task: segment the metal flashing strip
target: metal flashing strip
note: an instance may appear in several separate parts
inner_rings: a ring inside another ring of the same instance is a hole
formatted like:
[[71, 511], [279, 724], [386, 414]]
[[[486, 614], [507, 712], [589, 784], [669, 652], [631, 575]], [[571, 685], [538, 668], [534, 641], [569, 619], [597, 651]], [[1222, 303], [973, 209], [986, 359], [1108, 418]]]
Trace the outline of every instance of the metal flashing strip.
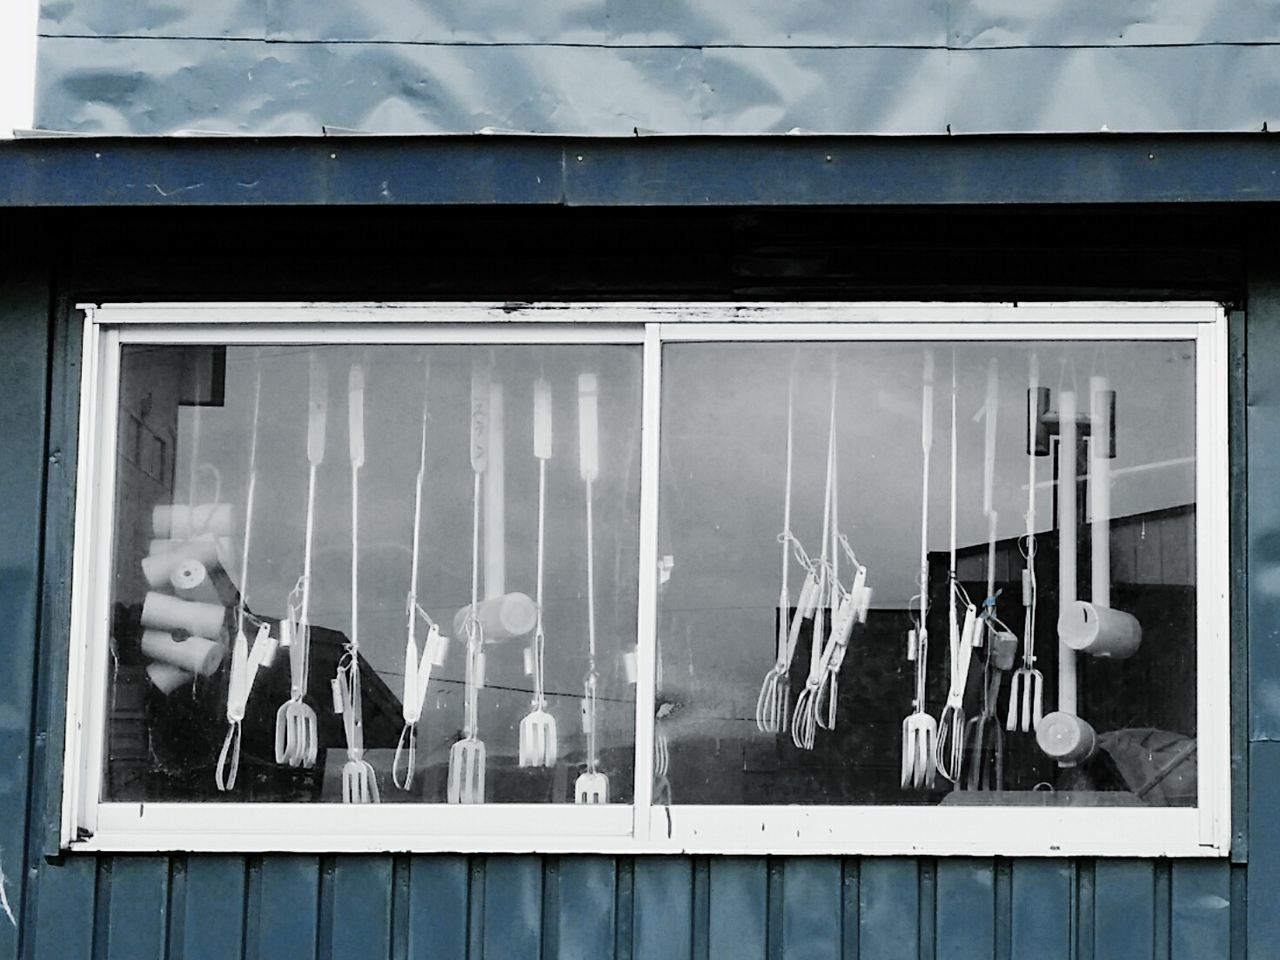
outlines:
[[829, 137], [693, 137], [577, 138], [507, 136], [240, 138], [101, 138], [29, 139], [0, 144], [0, 207], [166, 207], [296, 205], [397, 206], [431, 204], [491, 204], [607, 206], [842, 205], [898, 206], [963, 205], [1262, 203], [1280, 201], [1280, 140], [1265, 134], [1200, 135]]

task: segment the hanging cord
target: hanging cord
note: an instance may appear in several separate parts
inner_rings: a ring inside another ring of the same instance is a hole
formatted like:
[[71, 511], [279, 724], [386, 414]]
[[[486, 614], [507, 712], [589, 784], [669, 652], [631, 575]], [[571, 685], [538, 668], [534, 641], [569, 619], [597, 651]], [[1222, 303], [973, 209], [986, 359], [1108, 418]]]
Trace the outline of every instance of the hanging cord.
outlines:
[[836, 378], [833, 358], [829, 423], [822, 525], [821, 549], [817, 575], [817, 604], [812, 626], [809, 671], [805, 686], [797, 698], [792, 721], [792, 739], [796, 748], [812, 750], [815, 742], [817, 705], [815, 701], [822, 678], [826, 609], [829, 599], [828, 577], [830, 570], [829, 556], [835, 448]]
[[534, 690], [533, 705], [540, 710], [546, 709], [545, 683], [545, 639], [543, 623], [544, 597], [544, 572], [547, 460], [539, 458], [539, 475], [535, 590], [536, 617], [533, 658], [534, 674]]
[[[756, 716], [757, 727], [761, 732], [776, 733], [785, 730], [789, 713], [789, 671], [794, 648], [793, 631], [790, 616], [789, 574], [793, 544], [798, 547], [791, 530], [791, 517], [794, 459], [794, 410], [795, 364], [793, 360], [788, 379], [787, 394], [786, 457], [782, 532], [776, 538], [781, 546], [781, 584], [778, 609], [777, 642], [775, 662], [764, 678], [757, 701]], [[794, 620], [797, 624], [802, 621], [801, 611], [797, 609]]]
[[1020, 552], [1025, 561], [1022, 577], [1022, 598], [1024, 609], [1023, 653], [1021, 666], [1012, 676], [1005, 730], [1012, 731], [1033, 732], [1043, 715], [1043, 675], [1035, 668], [1036, 660], [1034, 651], [1038, 596], [1035, 560], [1037, 547], [1036, 534], [1036, 458], [1035, 441], [1038, 425], [1039, 364], [1037, 355], [1033, 353], [1030, 358], [1029, 373], [1027, 439], [1027, 501], [1025, 537], [1020, 545]]
[[244, 632], [248, 597], [248, 572], [257, 472], [257, 456], [260, 416], [261, 382], [261, 356], [254, 354], [255, 379], [252, 423], [239, 594], [236, 610], [237, 631], [233, 642], [231, 668], [229, 672], [226, 714], [228, 727], [215, 769], [215, 783], [218, 790], [224, 792], [234, 788], [240, 762], [242, 723], [258, 668], [264, 660], [273, 641], [260, 628], [251, 650]]
[[324, 458], [327, 411], [327, 370], [317, 353], [313, 351], [310, 356], [307, 452], [309, 465], [303, 564], [303, 572], [289, 598], [288, 626], [282, 626], [282, 644], [289, 647], [290, 673], [290, 698], [277, 712], [276, 760], [293, 766], [312, 766], [318, 753], [318, 723], [314, 710], [303, 701], [309, 685], [310, 635], [310, 605], [316, 495], [318, 469]]
[[413, 540], [408, 577], [408, 594], [404, 600], [404, 611], [407, 621], [404, 631], [404, 674], [401, 699], [401, 715], [404, 722], [392, 761], [392, 783], [403, 790], [408, 790], [413, 784], [413, 772], [417, 766], [417, 724], [422, 715], [422, 702], [426, 697], [426, 685], [430, 679], [431, 656], [417, 653], [417, 621], [423, 612], [417, 600], [417, 575], [421, 561], [422, 539], [422, 490], [426, 477], [426, 428], [430, 414], [430, 399], [429, 392], [431, 377], [430, 357], [422, 357], [422, 425], [417, 458], [417, 475], [413, 485]]
[[359, 473], [365, 461], [364, 428], [364, 367], [357, 362], [350, 369], [348, 383], [348, 429], [351, 476], [351, 618], [350, 634], [343, 657], [339, 661], [334, 681], [335, 709], [342, 715], [347, 756], [342, 772], [342, 796], [345, 803], [378, 803], [380, 799], [375, 771], [364, 758], [363, 725], [359, 641]]
[[[975, 617], [975, 610], [960, 586], [957, 577], [957, 477], [958, 455], [957, 410], [957, 355], [953, 347], [951, 386], [951, 413], [949, 553], [948, 587], [949, 601], [948, 621], [950, 668], [950, 683], [947, 701], [938, 722], [938, 734], [935, 746], [935, 768], [944, 778], [954, 783], [958, 781], [963, 747], [963, 681], [960, 677], [967, 677], [972, 629]], [[963, 596], [967, 610], [963, 631], [958, 619], [958, 604]]]
[[926, 712], [926, 695], [928, 648], [929, 573], [928, 552], [929, 482], [933, 427], [935, 361], [932, 351], [926, 351], [922, 378], [921, 429], [922, 472], [921, 479], [921, 515], [918, 614], [913, 630], [908, 638], [908, 660], [913, 662], [913, 694], [912, 711], [903, 721], [901, 780], [902, 788], [932, 786], [935, 775], [934, 746], [937, 730], [936, 720]]
[[478, 690], [480, 661], [483, 643], [483, 628], [479, 618], [481, 502], [482, 473], [478, 471], [474, 473], [473, 488], [473, 525], [471, 603], [463, 625], [467, 640], [467, 657], [465, 679], [464, 738], [470, 740], [478, 739]]

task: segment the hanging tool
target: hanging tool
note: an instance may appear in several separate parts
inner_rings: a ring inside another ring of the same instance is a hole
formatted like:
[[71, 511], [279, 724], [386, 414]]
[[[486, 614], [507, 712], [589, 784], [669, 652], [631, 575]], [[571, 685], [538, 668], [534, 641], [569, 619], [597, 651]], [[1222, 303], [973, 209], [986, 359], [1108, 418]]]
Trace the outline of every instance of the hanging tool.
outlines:
[[597, 736], [598, 732], [597, 689], [598, 683], [595, 623], [593, 510], [593, 486], [599, 474], [598, 383], [596, 374], [579, 374], [579, 438], [580, 474], [585, 484], [588, 633], [588, 667], [584, 683], [584, 697], [581, 705], [583, 725], [587, 743], [587, 770], [577, 778], [574, 790], [576, 802], [582, 804], [602, 804], [608, 802], [608, 778], [598, 770]]
[[935, 773], [934, 749], [937, 732], [936, 720], [925, 710], [928, 651], [929, 572], [928, 553], [929, 477], [932, 441], [934, 362], [932, 351], [925, 353], [922, 395], [921, 433], [922, 470], [919, 615], [914, 627], [908, 637], [908, 660], [914, 666], [914, 696], [911, 714], [903, 720], [901, 787], [932, 787]]
[[288, 616], [282, 623], [281, 645], [288, 646], [290, 667], [290, 696], [277, 713], [275, 748], [276, 762], [295, 766], [311, 767], [318, 754], [318, 721], [314, 709], [304, 701], [308, 686], [310, 643], [310, 608], [316, 493], [318, 469], [324, 458], [327, 405], [327, 371], [318, 354], [314, 350], [310, 357], [308, 432], [307, 444], [309, 471], [304, 548], [304, 572], [290, 595]]
[[359, 472], [365, 460], [364, 427], [364, 369], [361, 363], [351, 365], [348, 381], [348, 429], [351, 476], [351, 617], [350, 634], [333, 683], [335, 711], [342, 716], [346, 743], [347, 757], [342, 770], [342, 795], [344, 803], [376, 803], [380, 801], [376, 772], [364, 756], [363, 726], [359, 642]]
[[463, 735], [450, 749], [447, 801], [451, 803], [483, 803], [485, 799], [485, 778], [486, 756], [485, 746], [478, 736], [478, 691], [483, 684], [484, 662], [484, 630], [478, 614], [481, 576], [481, 501], [483, 478], [488, 465], [491, 369], [487, 364], [477, 361], [472, 370], [471, 389], [470, 456], [473, 473], [473, 523], [471, 604], [462, 624], [467, 646], [464, 685], [464, 720]]
[[805, 685], [797, 697], [792, 720], [792, 741], [797, 748], [812, 750], [815, 744], [817, 709], [817, 697], [825, 667], [823, 660], [827, 610], [831, 602], [829, 545], [835, 463], [836, 413], [836, 394], [837, 386], [833, 367], [825, 480], [821, 549], [818, 565], [816, 610], [813, 616], [809, 670]]
[[1043, 752], [1064, 767], [1070, 767], [1091, 756], [1096, 745], [1096, 735], [1091, 725], [1078, 715], [1078, 674], [1077, 653], [1063, 639], [1064, 613], [1073, 606], [1077, 596], [1077, 547], [1078, 527], [1077, 504], [1077, 438], [1078, 434], [1077, 399], [1075, 390], [1060, 390], [1058, 404], [1058, 536], [1059, 540], [1058, 699], [1057, 710], [1044, 716], [1036, 728], [1037, 742]]
[[1001, 671], [991, 668], [984, 679], [980, 712], [966, 723], [965, 737], [968, 749], [968, 763], [964, 772], [964, 789], [969, 790], [1003, 790], [1003, 760], [1004, 752], [1003, 731], [996, 717], [997, 700], [1001, 679]]
[[[402, 715], [404, 722], [393, 759], [392, 778], [396, 787], [410, 790], [416, 766], [417, 731], [433, 667], [443, 665], [448, 642], [439, 629], [418, 603], [417, 587], [420, 567], [422, 510], [426, 468], [427, 435], [429, 414], [429, 359], [423, 358], [424, 385], [419, 462], [415, 486], [410, 578], [406, 605], [407, 627], [402, 694]], [[417, 623], [420, 618], [428, 624], [428, 632], [420, 657], [416, 637]]]
[[1012, 674], [1006, 726], [1007, 731], [1033, 732], [1043, 718], [1043, 675], [1037, 668], [1034, 650], [1038, 591], [1035, 568], [1036, 540], [1036, 437], [1039, 415], [1039, 368], [1037, 355], [1033, 353], [1030, 360], [1027, 419], [1028, 498], [1026, 516], [1026, 530], [1022, 551], [1025, 561], [1022, 577], [1022, 599], [1024, 610], [1023, 656], [1020, 668]]
[[760, 732], [777, 733], [786, 731], [790, 710], [790, 667], [803, 618], [798, 605], [794, 618], [791, 617], [789, 577], [794, 537], [791, 531], [791, 513], [793, 466], [793, 444], [795, 369], [793, 364], [788, 380], [787, 403], [786, 462], [784, 489], [783, 528], [778, 537], [782, 554], [781, 586], [778, 610], [776, 657], [774, 664], [765, 675], [758, 697], [756, 711], [756, 723]]
[[235, 787], [240, 759], [242, 723], [258, 669], [270, 660], [275, 648], [275, 639], [270, 635], [270, 624], [260, 622], [251, 646], [245, 632], [247, 604], [248, 565], [257, 474], [256, 462], [260, 419], [261, 378], [261, 357], [255, 357], [255, 385], [246, 499], [239, 596], [236, 611], [237, 630], [232, 646], [232, 658], [229, 676], [226, 713], [228, 728], [215, 770], [215, 783], [219, 791], [229, 791]]
[[[840, 533], [839, 508], [839, 453], [837, 436], [833, 453], [830, 543], [832, 552], [830, 601], [831, 629], [822, 653], [822, 675], [814, 702], [817, 726], [833, 731], [836, 725], [839, 697], [839, 674], [845, 660], [854, 626], [858, 623], [865, 624], [872, 590], [867, 584], [867, 568], [859, 561], [846, 536]], [[854, 571], [852, 583], [846, 590], [840, 582], [839, 559], [842, 553], [850, 560]]]
[[998, 514], [994, 505], [994, 483], [999, 391], [998, 360], [993, 356], [988, 363], [985, 402], [978, 415], [984, 420], [983, 510], [988, 522], [987, 589], [974, 639], [987, 647], [983, 667], [979, 713], [966, 723], [964, 734], [970, 760], [963, 785], [967, 789], [1003, 789], [1003, 731], [995, 715], [1003, 673], [996, 660], [1000, 652], [997, 636], [1012, 637], [999, 619], [997, 610], [998, 596], [995, 584]]
[[[938, 731], [935, 746], [935, 765], [938, 773], [953, 784], [959, 782], [963, 760], [965, 722], [963, 704], [972, 652], [977, 613], [975, 606], [969, 602], [957, 579], [957, 471], [958, 459], [956, 358], [953, 351], [951, 403], [950, 510], [949, 540], [950, 544], [948, 583], [949, 601], [948, 625], [950, 673], [948, 695], [938, 722]], [[959, 604], [966, 607], [962, 628], [959, 619]]]
[[547, 466], [552, 454], [552, 398], [550, 384], [543, 376], [534, 382], [533, 403], [534, 433], [534, 452], [539, 469], [536, 573], [536, 598], [537, 616], [531, 652], [534, 688], [531, 712], [521, 720], [519, 731], [519, 763], [521, 767], [535, 766], [553, 767], [557, 759], [557, 732], [555, 717], [548, 712], [545, 691], [545, 640], [543, 624], [544, 594], [544, 560]]

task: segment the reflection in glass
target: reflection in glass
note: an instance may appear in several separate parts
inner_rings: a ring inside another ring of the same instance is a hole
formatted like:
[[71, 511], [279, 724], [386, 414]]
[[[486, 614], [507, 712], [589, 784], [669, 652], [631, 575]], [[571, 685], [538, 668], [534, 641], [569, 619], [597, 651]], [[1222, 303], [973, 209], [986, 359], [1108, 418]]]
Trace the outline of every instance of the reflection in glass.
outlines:
[[1195, 356], [1190, 342], [1028, 343], [681, 343], [664, 346], [659, 551], [664, 560], [660, 597], [655, 765], [659, 798], [675, 803], [818, 804], [1193, 804], [1196, 797]]
[[589, 800], [629, 803], [632, 791], [635, 687], [625, 662], [635, 642], [639, 493], [640, 353], [630, 346], [196, 347], [127, 344], [122, 350], [114, 524], [110, 696], [106, 800], [574, 802], [580, 776], [596, 787]]

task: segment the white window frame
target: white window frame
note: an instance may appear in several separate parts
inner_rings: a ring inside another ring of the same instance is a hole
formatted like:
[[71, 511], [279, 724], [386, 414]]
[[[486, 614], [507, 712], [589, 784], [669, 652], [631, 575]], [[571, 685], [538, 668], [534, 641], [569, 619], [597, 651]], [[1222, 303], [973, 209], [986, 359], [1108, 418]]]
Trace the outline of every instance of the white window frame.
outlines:
[[[513, 304], [141, 303], [81, 304], [85, 311], [61, 839], [64, 848], [89, 851], [518, 852], [1092, 856], [1223, 856], [1230, 850], [1228, 391], [1226, 313], [1220, 304], [1204, 302], [979, 303]], [[1198, 806], [1183, 808], [1068, 807], [652, 805], [657, 591], [657, 509], [662, 344], [686, 341], [1087, 339], [1086, 340], [1184, 339], [1196, 343], [1196, 510]], [[133, 342], [235, 344], [288, 343], [630, 343], [643, 345], [643, 388], [634, 803], [603, 806], [504, 804], [453, 807], [445, 804], [110, 803], [99, 800], [106, 710], [107, 646], [120, 345]]]

